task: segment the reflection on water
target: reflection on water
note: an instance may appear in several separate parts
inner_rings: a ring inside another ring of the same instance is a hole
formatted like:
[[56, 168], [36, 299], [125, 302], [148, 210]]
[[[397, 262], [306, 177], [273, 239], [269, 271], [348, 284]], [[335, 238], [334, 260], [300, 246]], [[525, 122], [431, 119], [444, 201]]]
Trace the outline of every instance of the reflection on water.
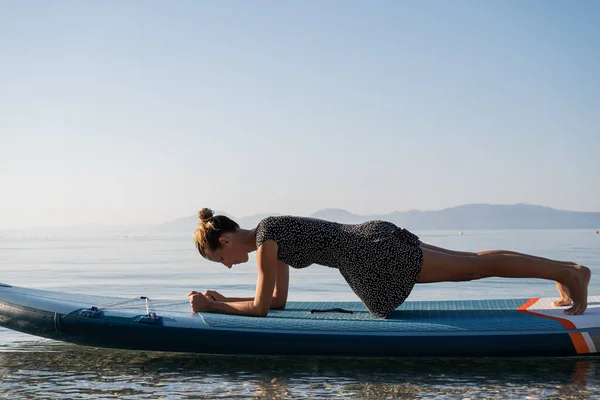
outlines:
[[161, 398], [176, 399], [199, 398], [396, 398], [504, 398], [535, 398], [590, 399], [600, 397], [600, 360], [595, 358], [539, 359], [416, 359], [281, 357], [206, 356], [191, 354], [123, 351], [91, 348], [49, 341], [26, 342], [0, 347], [0, 392], [8, 398], [124, 398]]

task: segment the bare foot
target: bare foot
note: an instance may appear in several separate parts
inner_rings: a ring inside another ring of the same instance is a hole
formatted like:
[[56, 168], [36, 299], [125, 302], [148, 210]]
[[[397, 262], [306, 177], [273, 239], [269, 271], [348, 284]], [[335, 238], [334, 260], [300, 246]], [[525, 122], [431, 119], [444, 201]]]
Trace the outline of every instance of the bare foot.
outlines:
[[556, 281], [556, 285], [561, 297], [560, 298], [559, 300], [553, 302], [553, 306], [558, 307], [571, 305], [572, 301], [570, 297], [569, 290], [567, 287]]
[[[569, 288], [556, 281], [556, 285], [561, 297], [559, 300], [553, 302], [553, 306], [558, 307], [567, 306], [572, 304], [572, 300], [570, 297]], [[575, 267], [579, 265], [577, 263], [571, 262], [560, 262], [563, 264], [570, 267]]]
[[591, 276], [591, 272], [586, 266], [575, 266], [575, 274], [568, 286], [571, 288], [570, 293], [573, 300], [573, 306], [565, 310], [564, 313], [568, 315], [580, 315], [587, 309], [588, 287]]

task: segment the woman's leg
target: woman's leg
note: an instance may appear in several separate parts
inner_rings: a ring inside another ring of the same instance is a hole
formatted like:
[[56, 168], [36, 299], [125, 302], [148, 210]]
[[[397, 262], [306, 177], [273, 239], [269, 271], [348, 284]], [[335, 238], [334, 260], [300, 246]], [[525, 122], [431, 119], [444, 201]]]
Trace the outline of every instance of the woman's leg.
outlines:
[[494, 254], [513, 255], [531, 258], [540, 260], [558, 262], [564, 264], [568, 266], [573, 266], [578, 264], [572, 262], [566, 261], [559, 261], [532, 255], [505, 250], [489, 250], [478, 252], [472, 252], [456, 251], [443, 248], [431, 245], [425, 243], [421, 243], [421, 248], [432, 250], [449, 254], [469, 256], [473, 256], [490, 254]]
[[[558, 262], [566, 266], [574, 266], [578, 264], [567, 261], [558, 261], [522, 253], [504, 250], [491, 250], [479, 252], [471, 252], [455, 251], [431, 245], [425, 243], [421, 243], [421, 247], [424, 249], [429, 249], [447, 254], [467, 256], [477, 256], [490, 254], [507, 255], [526, 257], [543, 261], [551, 261]], [[553, 302], [554, 307], [570, 305], [572, 301], [570, 297], [569, 288], [556, 281], [557, 288], [561, 296], [559, 300]]]
[[577, 265], [567, 265], [560, 262], [524, 255], [493, 253], [469, 255], [450, 254], [425, 248], [423, 248], [423, 262], [421, 271], [417, 283], [427, 283], [453, 281], [467, 281], [489, 277], [522, 278], [535, 278], [552, 280], [568, 287], [574, 305], [564, 312], [569, 315], [577, 315], [583, 313], [587, 307], [587, 289], [591, 274], [590, 270], [586, 267]]

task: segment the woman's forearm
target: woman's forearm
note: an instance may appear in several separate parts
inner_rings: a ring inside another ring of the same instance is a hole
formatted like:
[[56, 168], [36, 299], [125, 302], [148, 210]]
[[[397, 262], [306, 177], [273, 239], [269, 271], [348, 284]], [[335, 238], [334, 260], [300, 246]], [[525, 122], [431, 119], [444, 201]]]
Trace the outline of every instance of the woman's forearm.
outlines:
[[264, 310], [259, 308], [255, 305], [253, 301], [243, 301], [223, 302], [213, 301], [209, 303], [207, 311], [212, 312], [230, 314], [252, 316], [266, 316], [269, 310]]
[[226, 302], [249, 302], [247, 301], [252, 302], [254, 301], [254, 297], [239, 298], [235, 297], [225, 297], [227, 298], [223, 301]]
[[[280, 301], [275, 295], [272, 299], [270, 306], [270, 309], [281, 309], [285, 308], [285, 301]], [[227, 303], [238, 302], [254, 302], [254, 297], [240, 298], [231, 297], [227, 297], [223, 302]]]

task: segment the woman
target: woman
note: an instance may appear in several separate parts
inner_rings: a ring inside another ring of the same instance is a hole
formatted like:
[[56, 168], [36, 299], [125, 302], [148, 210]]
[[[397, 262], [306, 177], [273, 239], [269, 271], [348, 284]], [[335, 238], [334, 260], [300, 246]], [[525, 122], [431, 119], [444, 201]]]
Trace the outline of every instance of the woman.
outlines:
[[198, 213], [200, 221], [194, 235], [196, 248], [205, 259], [224, 264], [228, 268], [247, 261], [250, 252], [257, 251], [258, 279], [255, 296], [248, 298], [228, 298], [215, 291], [209, 290], [203, 294], [195, 291], [188, 294], [193, 312], [201, 311], [254, 316], [267, 316], [269, 309], [284, 309], [287, 300], [289, 277], [289, 267], [304, 268], [314, 264], [337, 268], [354, 292], [373, 315], [385, 318], [405, 301], [416, 283], [425, 283], [451, 281], [467, 281], [488, 277], [525, 278], [541, 278], [555, 281], [561, 297], [553, 304], [557, 306], [574, 305], [563, 312], [568, 315], [581, 315], [587, 308], [587, 288], [592, 273], [587, 267], [503, 250], [472, 253], [451, 251], [422, 243], [416, 235], [389, 222], [371, 221], [360, 224], [342, 224], [308, 217], [276, 216], [263, 218], [253, 230], [242, 229], [236, 222], [225, 216], [215, 216], [212, 210], [205, 208]]

